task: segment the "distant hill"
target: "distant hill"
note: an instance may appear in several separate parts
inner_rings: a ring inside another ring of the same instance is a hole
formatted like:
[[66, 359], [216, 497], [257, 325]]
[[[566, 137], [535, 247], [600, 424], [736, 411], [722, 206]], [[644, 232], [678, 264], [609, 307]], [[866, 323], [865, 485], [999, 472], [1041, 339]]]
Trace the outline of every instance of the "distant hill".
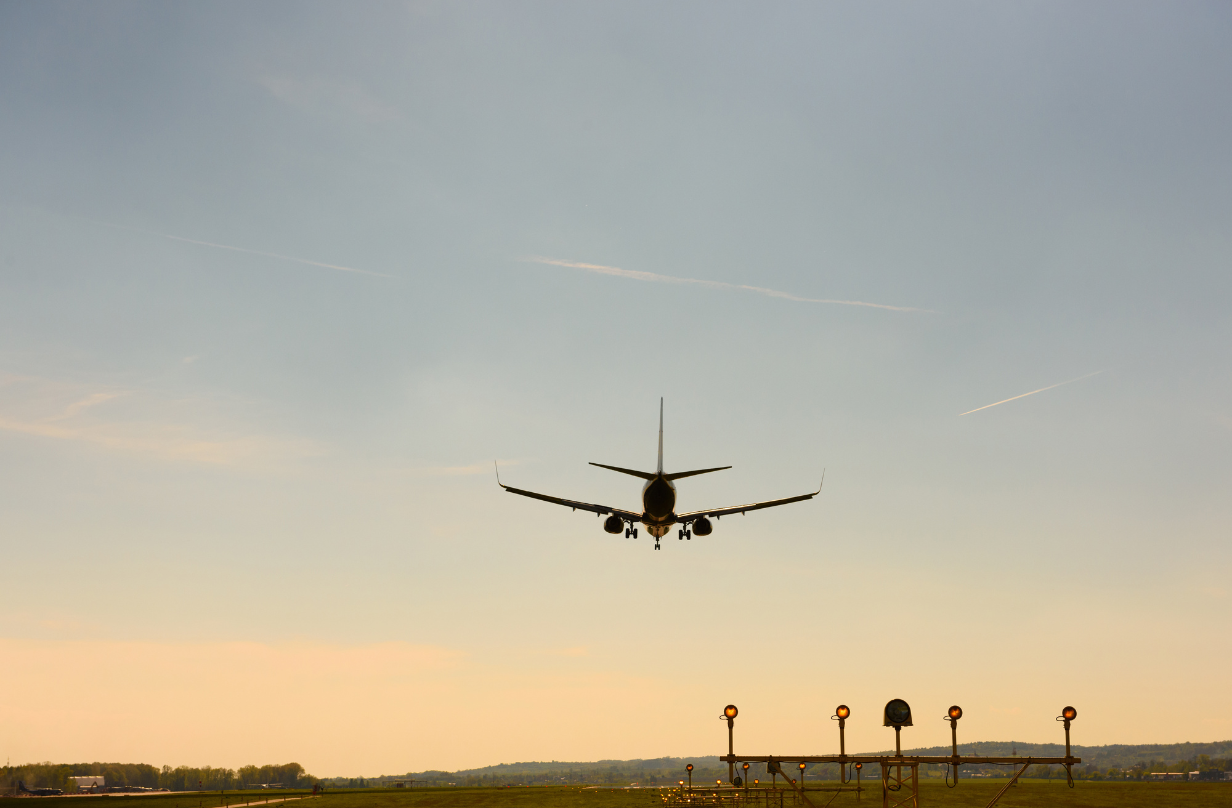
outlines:
[[[393, 780], [413, 779], [424, 784], [484, 785], [609, 784], [671, 785], [686, 777], [685, 764], [694, 763], [693, 781], [696, 785], [727, 777], [727, 767], [712, 754], [703, 756], [581, 762], [549, 761], [506, 763], [454, 772], [436, 771], [412, 772], [403, 775], [368, 778], [333, 778], [325, 781], [337, 786], [382, 786]], [[1190, 770], [1195, 767], [1232, 770], [1232, 744], [1231, 740], [1207, 743], [1073, 746], [1073, 754], [1083, 760], [1079, 773], [1085, 777], [1105, 776], [1110, 768], [1130, 772], [1137, 766], [1139, 771]], [[1016, 751], [1019, 756], [1055, 757], [1065, 755], [1062, 744], [1036, 744], [1008, 741], [961, 743], [958, 750], [964, 755], [1007, 756]], [[828, 779], [837, 778], [837, 766], [830, 764], [810, 767], [810, 778]], [[925, 755], [949, 755], [950, 746], [907, 749], [904, 754]], [[768, 779], [763, 765], [753, 765], [748, 772], [751, 778]], [[860, 754], [889, 754], [888, 749]]]

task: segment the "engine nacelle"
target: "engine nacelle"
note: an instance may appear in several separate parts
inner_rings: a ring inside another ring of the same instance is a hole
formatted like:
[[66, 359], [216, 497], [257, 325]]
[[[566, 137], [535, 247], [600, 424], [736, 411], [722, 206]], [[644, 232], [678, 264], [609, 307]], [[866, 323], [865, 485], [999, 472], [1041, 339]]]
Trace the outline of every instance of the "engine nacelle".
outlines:
[[711, 535], [713, 528], [712, 523], [706, 517], [699, 517], [692, 522], [692, 531], [695, 535], [702, 536]]
[[625, 530], [625, 523], [623, 519], [617, 515], [613, 514], [606, 519], [603, 524], [604, 530], [611, 534], [619, 534]]

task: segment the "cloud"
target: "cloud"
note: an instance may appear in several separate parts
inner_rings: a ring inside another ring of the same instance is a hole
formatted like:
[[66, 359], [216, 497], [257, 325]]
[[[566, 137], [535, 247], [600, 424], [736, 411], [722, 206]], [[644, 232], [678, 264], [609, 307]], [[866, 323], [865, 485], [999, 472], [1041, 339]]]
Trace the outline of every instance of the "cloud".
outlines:
[[[82, 220], [106, 227], [146, 234], [180, 242], [288, 261], [345, 272], [385, 278], [394, 278], [395, 276], [357, 268], [320, 262], [302, 258], [230, 245], [188, 238], [159, 232], [145, 228], [114, 223], [96, 219], [68, 214], [58, 214], [69, 218]], [[193, 356], [184, 358], [185, 363], [190, 363], [199, 357]]]
[[960, 414], [960, 416], [969, 414], [1005, 403], [1052, 389], [1098, 375], [1107, 370], [1100, 370], [1080, 377], [1035, 390], [971, 410]]
[[[0, 376], [0, 431], [89, 444], [113, 451], [149, 456], [163, 460], [234, 466], [266, 466], [322, 453], [311, 442], [298, 438], [257, 434], [240, 434], [219, 424], [222, 414], [210, 411], [215, 407], [199, 400], [168, 399], [152, 393], [127, 390], [82, 391], [82, 385], [34, 377]], [[124, 402], [122, 409], [106, 405]]]
[[672, 276], [608, 266], [562, 260], [536, 256], [524, 258], [523, 261], [583, 270], [589, 272], [643, 281], [674, 284], [690, 284], [716, 289], [724, 289], [751, 292], [771, 297], [798, 302], [832, 304], [865, 307], [904, 312], [916, 312], [935, 313], [933, 310], [849, 300], [807, 298], [772, 289], [747, 285]]
[[357, 83], [322, 80], [306, 80], [266, 75], [257, 80], [272, 96], [289, 105], [314, 114], [340, 115], [347, 118], [356, 118], [368, 123], [378, 123], [396, 119], [400, 116], [396, 108], [385, 103], [371, 93], [363, 86]]
[[[426, 476], [462, 476], [493, 473], [493, 466], [491, 461], [481, 461], [477, 463], [463, 466], [444, 466], [426, 467], [415, 470], [420, 474]], [[522, 461], [514, 460], [498, 460], [497, 463], [501, 465], [512, 466], [520, 465]]]
[[282, 260], [301, 263], [313, 266], [378, 277], [389, 278], [393, 276], [355, 268], [318, 262], [306, 259], [216, 243], [197, 240], [166, 234], [162, 234], [165, 238], [198, 245], [268, 257]]

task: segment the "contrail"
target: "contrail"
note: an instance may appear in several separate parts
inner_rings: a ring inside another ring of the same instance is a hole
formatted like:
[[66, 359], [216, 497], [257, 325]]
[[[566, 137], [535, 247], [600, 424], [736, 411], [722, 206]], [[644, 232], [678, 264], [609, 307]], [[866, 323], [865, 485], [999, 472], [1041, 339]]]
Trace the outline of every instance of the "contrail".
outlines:
[[172, 235], [162, 234], [165, 238], [189, 243], [279, 259], [320, 267], [384, 278], [393, 278], [393, 276], [355, 268], [329, 264], [273, 253], [208, 242], [190, 239]]
[[961, 416], [982, 410], [1038, 393], [1046, 391], [1061, 386], [1076, 382], [1106, 372], [1106, 370], [1100, 370], [1080, 377], [1045, 387], [971, 410], [960, 414]]
[[799, 302], [833, 304], [866, 307], [905, 312], [918, 312], [937, 313], [932, 310], [848, 300], [807, 298], [776, 290], [754, 286], [671, 276], [642, 271], [628, 270], [615, 267], [568, 261], [543, 257], [532, 256], [522, 259], [525, 261], [584, 270], [584, 271], [638, 280], [663, 283], [700, 285], [709, 288], [748, 291], [772, 297]]

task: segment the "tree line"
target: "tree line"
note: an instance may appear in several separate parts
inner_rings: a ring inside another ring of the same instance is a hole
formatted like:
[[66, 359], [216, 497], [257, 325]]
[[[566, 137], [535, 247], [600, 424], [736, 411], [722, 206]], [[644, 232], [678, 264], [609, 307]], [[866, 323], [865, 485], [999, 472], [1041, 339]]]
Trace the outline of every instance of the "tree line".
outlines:
[[319, 780], [305, 772], [304, 767], [297, 763], [258, 766], [250, 765], [235, 769], [210, 767], [164, 766], [160, 768], [147, 764], [99, 763], [60, 764], [46, 762], [0, 768], [0, 791], [10, 794], [20, 780], [28, 788], [59, 788], [70, 794], [76, 787], [70, 778], [76, 776], [103, 776], [108, 787], [137, 787], [178, 791], [213, 790], [234, 790], [261, 784], [275, 784], [290, 788], [310, 788]]

